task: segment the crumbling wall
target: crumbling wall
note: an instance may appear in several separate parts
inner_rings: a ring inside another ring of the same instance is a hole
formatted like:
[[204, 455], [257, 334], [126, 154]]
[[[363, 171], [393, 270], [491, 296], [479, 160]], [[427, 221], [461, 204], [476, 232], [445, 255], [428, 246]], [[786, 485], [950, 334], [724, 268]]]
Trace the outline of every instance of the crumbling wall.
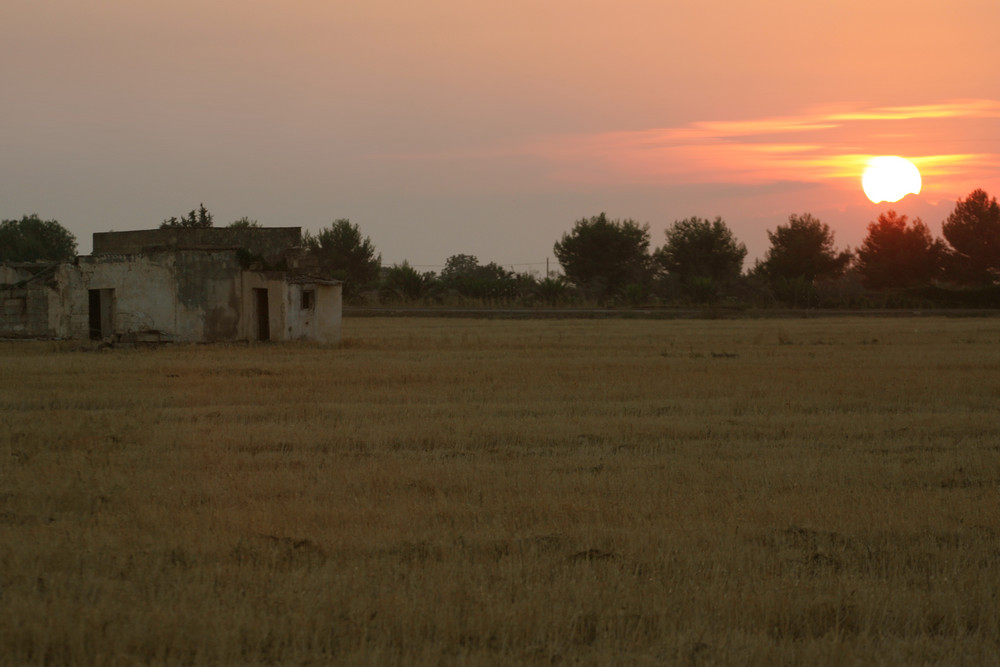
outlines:
[[243, 248], [251, 254], [263, 257], [270, 262], [280, 262], [286, 249], [301, 246], [301, 227], [253, 227], [247, 228], [175, 228], [97, 233], [93, 234], [93, 255], [112, 255], [141, 254], [165, 250], [216, 249], [228, 249]]
[[291, 340], [309, 340], [321, 342], [336, 342], [340, 340], [341, 333], [342, 301], [342, 286], [324, 281], [309, 282], [303, 278], [285, 284], [286, 313], [285, 330], [285, 338]]
[[50, 305], [58, 306], [58, 296], [55, 290], [44, 284], [37, 284], [22, 288], [14, 288], [0, 289], [0, 337], [54, 338], [61, 336], [50, 320]]
[[[186, 342], [208, 342], [234, 340], [309, 340], [334, 342], [340, 339], [342, 303], [340, 283], [291, 275], [283, 271], [245, 271], [240, 252], [234, 249], [173, 249], [135, 254], [102, 254], [80, 257], [75, 262], [48, 266], [43, 272], [2, 274], [22, 281], [0, 286], [0, 336], [60, 337], [86, 339], [92, 336], [136, 339], [136, 334], [155, 335], [155, 340]], [[266, 312], [260, 307], [266, 301]]]
[[22, 288], [18, 289], [4, 289], [0, 290], [0, 331], [0, 336], [8, 337], [28, 335], [29, 326], [27, 304], [27, 289]]
[[56, 264], [48, 263], [23, 263], [19, 264], [0, 264], [0, 337], [18, 337], [49, 338], [54, 337], [58, 334], [50, 324], [50, 303], [57, 302], [58, 295], [55, 290], [53, 277], [58, 268]]
[[312, 339], [335, 344], [341, 340], [342, 320], [342, 284], [334, 285], [317, 285], [317, 313], [313, 329], [310, 336]]
[[178, 251], [174, 256], [174, 272], [177, 294], [177, 331], [181, 339], [208, 342], [240, 339], [241, 300], [240, 295], [241, 290], [240, 277], [242, 272], [237, 253], [230, 251]]
[[[273, 341], [308, 340], [323, 342], [336, 342], [340, 340], [342, 308], [341, 283], [303, 277], [292, 277], [280, 272], [266, 272], [244, 271], [242, 281], [243, 319], [241, 323], [241, 336], [250, 341], [262, 340], [260, 333], [260, 316], [258, 300], [255, 290], [266, 290], [268, 299], [268, 339]], [[308, 301], [303, 300], [304, 292], [309, 294]]]
[[34, 276], [36, 272], [32, 271], [30, 265], [19, 264], [0, 263], [0, 285], [7, 286], [11, 286], [28, 281]]
[[240, 328], [240, 337], [245, 340], [254, 341], [262, 340], [260, 333], [260, 321], [261, 315], [258, 309], [258, 302], [255, 290], [265, 290], [268, 296], [268, 305], [267, 322], [268, 340], [284, 340], [288, 337], [284, 334], [287, 304], [284, 295], [286, 283], [284, 274], [273, 272], [243, 271], [241, 283], [241, 299], [243, 306]]
[[176, 334], [176, 300], [173, 275], [172, 257], [167, 254], [149, 256], [137, 255], [80, 257], [75, 271], [69, 272], [63, 300], [65, 311], [62, 318], [71, 338], [88, 338], [90, 334], [89, 290], [114, 290], [114, 311], [112, 317], [113, 334], [118, 335], [140, 331], [161, 331], [172, 335]]
[[63, 317], [65, 327], [73, 338], [89, 337], [89, 290], [114, 290], [113, 335], [120, 336], [142, 332], [160, 332], [165, 339], [181, 342], [206, 342], [237, 339], [239, 335], [238, 323], [240, 318], [239, 285], [240, 266], [236, 251], [167, 251], [136, 255], [101, 255], [80, 258], [77, 270], [69, 276], [63, 300], [69, 307]]

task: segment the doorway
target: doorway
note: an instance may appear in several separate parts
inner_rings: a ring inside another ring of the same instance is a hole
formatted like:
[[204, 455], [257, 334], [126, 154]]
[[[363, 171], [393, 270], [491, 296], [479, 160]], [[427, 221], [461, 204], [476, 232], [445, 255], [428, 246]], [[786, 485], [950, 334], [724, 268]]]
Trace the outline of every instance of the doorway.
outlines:
[[114, 307], [115, 289], [89, 289], [88, 294], [88, 313], [89, 337], [93, 340], [99, 340], [112, 337], [114, 330]]
[[257, 325], [257, 340], [262, 341], [270, 341], [268, 289], [264, 288], [253, 288], [254, 295], [256, 319]]

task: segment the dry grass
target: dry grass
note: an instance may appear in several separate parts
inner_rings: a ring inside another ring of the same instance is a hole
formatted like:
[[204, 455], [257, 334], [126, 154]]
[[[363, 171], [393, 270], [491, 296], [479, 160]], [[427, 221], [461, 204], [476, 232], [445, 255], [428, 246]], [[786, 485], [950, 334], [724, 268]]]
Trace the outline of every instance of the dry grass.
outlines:
[[180, 347], [151, 351], [92, 352], [63, 344], [0, 344], [0, 662], [10, 664], [109, 665], [150, 664], [688, 664], [999, 663], [1000, 652], [1000, 319], [842, 319], [773, 321], [503, 321], [388, 319], [347, 320], [342, 346]]

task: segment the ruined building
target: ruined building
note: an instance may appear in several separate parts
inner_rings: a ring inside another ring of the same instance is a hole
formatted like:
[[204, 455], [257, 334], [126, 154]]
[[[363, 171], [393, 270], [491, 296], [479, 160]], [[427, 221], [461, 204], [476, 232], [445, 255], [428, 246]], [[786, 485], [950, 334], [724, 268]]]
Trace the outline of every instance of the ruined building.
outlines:
[[92, 339], [113, 342], [190, 342], [296, 340], [334, 342], [340, 339], [342, 308], [341, 282], [316, 278], [317, 268], [301, 250], [301, 228], [177, 228], [93, 234], [93, 254], [60, 264], [29, 263], [0, 265], [0, 298], [4, 304], [0, 319], [0, 337]]

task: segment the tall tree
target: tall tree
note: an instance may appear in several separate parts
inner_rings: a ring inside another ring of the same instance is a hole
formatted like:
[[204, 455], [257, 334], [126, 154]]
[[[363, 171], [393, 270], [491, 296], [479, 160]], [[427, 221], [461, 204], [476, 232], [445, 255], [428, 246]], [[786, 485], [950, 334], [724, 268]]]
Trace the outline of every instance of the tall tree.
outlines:
[[55, 220], [43, 220], [36, 214], [22, 216], [20, 220], [11, 219], [0, 222], [0, 261], [22, 262], [37, 261], [69, 261], [75, 256], [77, 245], [75, 236]]
[[381, 258], [370, 239], [362, 236], [359, 226], [351, 223], [348, 219], [338, 219], [328, 228], [321, 229], [315, 236], [306, 231], [303, 240], [305, 248], [316, 257], [322, 270], [326, 275], [345, 282], [344, 289], [345, 297], [355, 296], [368, 284], [378, 280], [381, 264]]
[[204, 204], [200, 204], [198, 209], [190, 211], [187, 215], [179, 218], [173, 217], [163, 220], [160, 225], [160, 229], [171, 228], [209, 228], [213, 226], [214, 222], [214, 217], [206, 208]]
[[836, 251], [834, 244], [834, 234], [828, 225], [807, 213], [801, 215], [790, 214], [787, 225], [778, 225], [774, 232], [767, 231], [771, 246], [759, 268], [760, 272], [772, 281], [781, 280], [787, 281], [800, 280], [811, 284], [818, 280], [834, 278], [841, 275], [851, 260], [851, 251]]
[[465, 254], [456, 254], [448, 257], [440, 276], [442, 281], [448, 283], [453, 283], [465, 277], [474, 275], [480, 267], [477, 256]]
[[599, 297], [619, 294], [630, 284], [638, 285], [646, 283], [650, 278], [649, 226], [639, 224], [632, 220], [610, 220], [603, 211], [600, 215], [577, 221], [571, 231], [563, 234], [562, 238], [554, 246], [554, 253], [569, 281]]
[[953, 277], [960, 282], [979, 285], [989, 285], [1000, 281], [1000, 205], [982, 189], [976, 189], [964, 200], [959, 199], [953, 211], [942, 225], [943, 236], [954, 251], [952, 261]]
[[693, 292], [707, 295], [719, 288], [737, 280], [741, 274], [743, 261], [747, 253], [746, 246], [737, 240], [720, 216], [713, 221], [693, 217], [675, 222], [666, 231], [666, 244], [654, 253], [657, 264], [669, 274], [678, 278], [683, 286]]
[[879, 215], [878, 219], [867, 226], [868, 233], [858, 251], [857, 267], [865, 285], [874, 288], [899, 288], [919, 286], [927, 284], [940, 273], [946, 249], [942, 240], [933, 238], [927, 226], [918, 218], [909, 224], [907, 217], [891, 210]]
[[519, 285], [516, 275], [493, 262], [482, 266], [474, 255], [459, 254], [448, 257], [445, 266], [440, 275], [440, 284], [446, 289], [453, 290], [464, 297], [480, 299], [507, 299], [517, 296]]

